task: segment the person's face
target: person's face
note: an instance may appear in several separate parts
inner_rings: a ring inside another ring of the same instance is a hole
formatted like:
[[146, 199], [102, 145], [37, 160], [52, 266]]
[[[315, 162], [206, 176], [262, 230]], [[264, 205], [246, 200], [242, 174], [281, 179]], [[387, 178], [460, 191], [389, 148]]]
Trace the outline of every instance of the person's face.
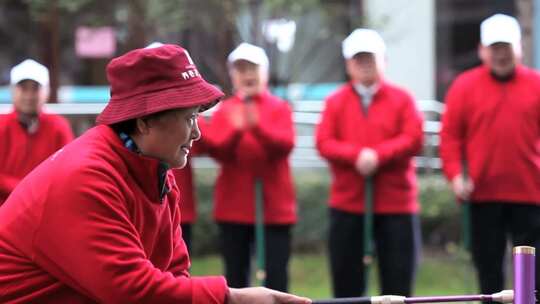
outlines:
[[347, 72], [349, 76], [353, 82], [362, 84], [366, 86], [370, 86], [374, 84], [379, 81], [380, 77], [380, 71], [374, 53], [360, 52], [350, 59], [346, 60], [346, 66]]
[[245, 60], [237, 60], [231, 65], [230, 73], [232, 84], [236, 92], [242, 95], [247, 96], [253, 96], [262, 92], [266, 89], [267, 80], [266, 71], [263, 71], [260, 66]]
[[13, 96], [13, 103], [15, 110], [21, 113], [31, 115], [35, 115], [39, 113], [43, 104], [47, 97], [47, 89], [42, 87], [41, 85], [36, 82], [32, 80], [23, 80], [15, 85], [12, 90]]
[[515, 52], [511, 44], [502, 42], [498, 42], [486, 47], [487, 46], [480, 46], [480, 57], [483, 63], [490, 68], [491, 71], [496, 75], [500, 77], [504, 77], [508, 76], [513, 73], [518, 61], [518, 57]]
[[144, 155], [156, 158], [166, 163], [172, 168], [183, 168], [187, 162], [187, 157], [194, 141], [199, 140], [201, 135], [197, 120], [200, 107], [195, 107], [173, 110], [167, 112], [154, 118], [145, 119], [137, 119], [137, 127], [141, 135], [141, 142], [140, 147]]

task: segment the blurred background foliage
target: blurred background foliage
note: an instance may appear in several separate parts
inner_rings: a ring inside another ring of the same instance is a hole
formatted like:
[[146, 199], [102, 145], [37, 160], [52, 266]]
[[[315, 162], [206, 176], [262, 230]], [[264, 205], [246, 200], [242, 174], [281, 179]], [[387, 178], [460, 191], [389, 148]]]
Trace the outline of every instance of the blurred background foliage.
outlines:
[[[325, 169], [296, 169], [294, 175], [296, 189], [298, 212], [298, 221], [293, 230], [293, 248], [295, 252], [323, 253], [326, 248], [326, 241], [328, 225], [328, 213], [327, 202], [330, 177]], [[428, 175], [419, 175], [419, 198], [421, 205], [421, 222], [424, 247], [439, 250], [454, 252], [460, 240], [460, 215], [459, 208], [446, 182], [442, 176], [436, 173]], [[216, 169], [197, 169], [195, 173], [197, 186], [198, 208], [198, 218], [193, 229], [193, 254], [197, 256], [218, 253], [218, 231], [212, 217], [213, 186], [216, 174]]]
[[[106, 85], [105, 65], [111, 58], [79, 58], [74, 50], [76, 30], [81, 27], [110, 27], [114, 29], [116, 41], [116, 56], [133, 49], [143, 47], [154, 41], [180, 44], [189, 50], [201, 73], [211, 82], [219, 84], [227, 93], [231, 89], [226, 66], [226, 57], [235, 46], [243, 41], [260, 45], [266, 49], [272, 62], [271, 81], [273, 85], [286, 85], [291, 82], [314, 81], [340, 81], [345, 78], [338, 49], [341, 41], [350, 30], [362, 24], [362, 1], [348, 0], [331, 1], [313, 0], [296, 1], [286, 0], [70, 0], [2, 0], [0, 6], [0, 40], [9, 42], [10, 48], [0, 48], [0, 70], [5, 71], [15, 63], [29, 57], [35, 58], [49, 67], [51, 75], [51, 101], [57, 102], [57, 89], [62, 85]], [[268, 37], [264, 29], [267, 21], [294, 21], [298, 43], [294, 43], [291, 50], [286, 52], [278, 50], [277, 42]], [[0, 79], [0, 83], [8, 83], [8, 76], [4, 73]], [[314, 74], [311, 68], [301, 68], [313, 64], [319, 72]], [[327, 57], [326, 50], [336, 53], [323, 61], [319, 59]]]

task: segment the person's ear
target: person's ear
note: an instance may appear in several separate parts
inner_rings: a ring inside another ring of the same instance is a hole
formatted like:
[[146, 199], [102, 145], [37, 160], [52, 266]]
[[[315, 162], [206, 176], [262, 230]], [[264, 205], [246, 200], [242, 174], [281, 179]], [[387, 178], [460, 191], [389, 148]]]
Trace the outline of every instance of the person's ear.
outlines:
[[40, 85], [39, 92], [39, 98], [40, 102], [45, 103], [49, 98], [49, 93], [50, 91], [48, 86], [44, 87], [41, 87]]
[[150, 127], [147, 120], [144, 120], [140, 118], [137, 118], [136, 121], [136, 128], [139, 134], [146, 135], [149, 133], [150, 129]]
[[349, 77], [351, 77], [354, 72], [355, 66], [354, 59], [346, 59], [345, 61], [345, 65], [346, 71]]
[[487, 47], [486, 47], [479, 43], [477, 51], [478, 55], [478, 56], [482, 62], [486, 62], [488, 56], [487, 51], [488, 53]]
[[388, 62], [388, 57], [385, 55], [387, 54], [374, 54], [375, 60], [377, 66], [377, 70], [379, 74], [380, 77], [385, 70]]
[[265, 67], [260, 65], [258, 66], [257, 67], [257, 71], [262, 84], [265, 86], [268, 84], [269, 78], [269, 71], [268, 67]]
[[227, 71], [228, 71], [229, 78], [232, 79], [233, 75], [233, 72], [232, 67], [229, 67]]

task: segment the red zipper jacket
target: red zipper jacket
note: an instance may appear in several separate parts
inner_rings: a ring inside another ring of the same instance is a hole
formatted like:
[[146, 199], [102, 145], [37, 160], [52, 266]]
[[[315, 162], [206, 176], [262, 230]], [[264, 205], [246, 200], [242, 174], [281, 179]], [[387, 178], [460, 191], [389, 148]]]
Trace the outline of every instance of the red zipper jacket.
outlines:
[[73, 134], [69, 124], [66, 119], [58, 115], [41, 113], [38, 117], [39, 123], [37, 131], [32, 134], [28, 133], [19, 122], [16, 111], [5, 115], [0, 115], [0, 206], [4, 202], [22, 178], [40, 163], [48, 157], [73, 139]]
[[0, 303], [30, 302], [44, 303], [224, 303], [227, 290], [225, 279], [221, 277], [207, 277], [191, 278], [188, 273], [189, 257], [181, 235], [178, 191], [171, 173], [166, 180], [171, 191], [161, 199], [158, 189], [158, 169], [159, 161], [139, 155], [128, 150], [114, 131], [107, 126], [101, 125], [90, 130], [49, 158], [23, 179], [0, 210]]
[[413, 99], [406, 91], [383, 81], [375, 94], [366, 112], [364, 112], [360, 97], [351, 83], [344, 85], [327, 98], [321, 120], [316, 131], [316, 145], [322, 157], [328, 160], [333, 178], [330, 191], [329, 206], [340, 210], [360, 214], [364, 209], [364, 178], [355, 170], [355, 163], [358, 155], [362, 148], [367, 147], [375, 150], [379, 158], [379, 165], [374, 178], [374, 212], [382, 214], [415, 213], [419, 210], [415, 170], [413, 156], [421, 150], [423, 136], [421, 115], [417, 110]]
[[253, 98], [259, 113], [259, 123], [256, 127], [246, 130], [238, 130], [233, 127], [228, 118], [230, 111], [236, 106], [243, 102], [238, 96], [234, 96], [221, 103], [210, 121], [210, 131], [207, 136], [210, 153], [220, 164], [220, 170], [216, 183], [214, 216], [217, 221], [251, 224], [255, 222], [255, 182], [257, 178], [262, 182], [265, 224], [293, 224], [296, 220], [296, 208], [293, 184], [288, 158], [294, 146], [294, 128], [292, 118], [292, 111], [286, 102], [266, 92]]
[[181, 169], [173, 168], [172, 170], [175, 180], [180, 192], [179, 204], [181, 213], [181, 224], [191, 224], [195, 222], [196, 218], [196, 201], [197, 203], [196, 196], [193, 180], [193, 170], [191, 164], [191, 156], [188, 157], [188, 162], [185, 167]]
[[462, 156], [467, 160], [468, 172], [475, 185], [471, 198], [472, 201], [496, 201], [540, 204], [540, 76], [534, 71], [523, 66], [517, 66], [514, 78], [506, 82], [498, 82], [491, 76], [488, 67], [480, 66], [463, 73], [453, 83], [446, 96], [446, 108], [442, 123], [440, 154], [443, 161], [444, 172], [450, 181], [462, 171]]

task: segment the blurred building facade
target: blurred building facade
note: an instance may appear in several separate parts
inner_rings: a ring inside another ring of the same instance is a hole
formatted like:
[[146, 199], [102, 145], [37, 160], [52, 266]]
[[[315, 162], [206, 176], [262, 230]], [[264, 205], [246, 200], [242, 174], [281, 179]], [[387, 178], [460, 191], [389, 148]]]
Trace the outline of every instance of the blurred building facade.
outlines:
[[[388, 45], [388, 63], [386, 75], [388, 79], [411, 90], [417, 98], [442, 100], [448, 86], [457, 73], [480, 63], [476, 53], [479, 37], [479, 24], [485, 18], [495, 13], [505, 13], [518, 17], [523, 25], [525, 63], [540, 66], [540, 33], [534, 30], [536, 25], [540, 26], [540, 0], [399, 0], [389, 1], [367, 0], [309, 0], [303, 1], [273, 0], [239, 0], [213, 1], [179, 0], [150, 1], [102, 0], [45, 1], [37, 0], [5, 0], [0, 3], [0, 40], [5, 42], [0, 47], [0, 86], [8, 83], [8, 72], [10, 67], [28, 57], [41, 61], [51, 69], [51, 84], [61, 89], [52, 99], [62, 101], [106, 101], [108, 93], [104, 69], [110, 58], [137, 47], [143, 47], [153, 41], [179, 43], [188, 48], [206, 78], [228, 91], [230, 87], [225, 63], [227, 54], [242, 40], [263, 46], [268, 52], [271, 62], [271, 84], [278, 94], [288, 99], [321, 99], [346, 79], [341, 51], [341, 40], [357, 26], [372, 27], [380, 32]], [[75, 50], [75, 33], [82, 26], [87, 27], [109, 26], [114, 29], [117, 47], [114, 54], [105, 58], [81, 58]], [[9, 93], [5, 89], [0, 91], [0, 102], [9, 102]], [[80, 86], [102, 86], [89, 89]]]

